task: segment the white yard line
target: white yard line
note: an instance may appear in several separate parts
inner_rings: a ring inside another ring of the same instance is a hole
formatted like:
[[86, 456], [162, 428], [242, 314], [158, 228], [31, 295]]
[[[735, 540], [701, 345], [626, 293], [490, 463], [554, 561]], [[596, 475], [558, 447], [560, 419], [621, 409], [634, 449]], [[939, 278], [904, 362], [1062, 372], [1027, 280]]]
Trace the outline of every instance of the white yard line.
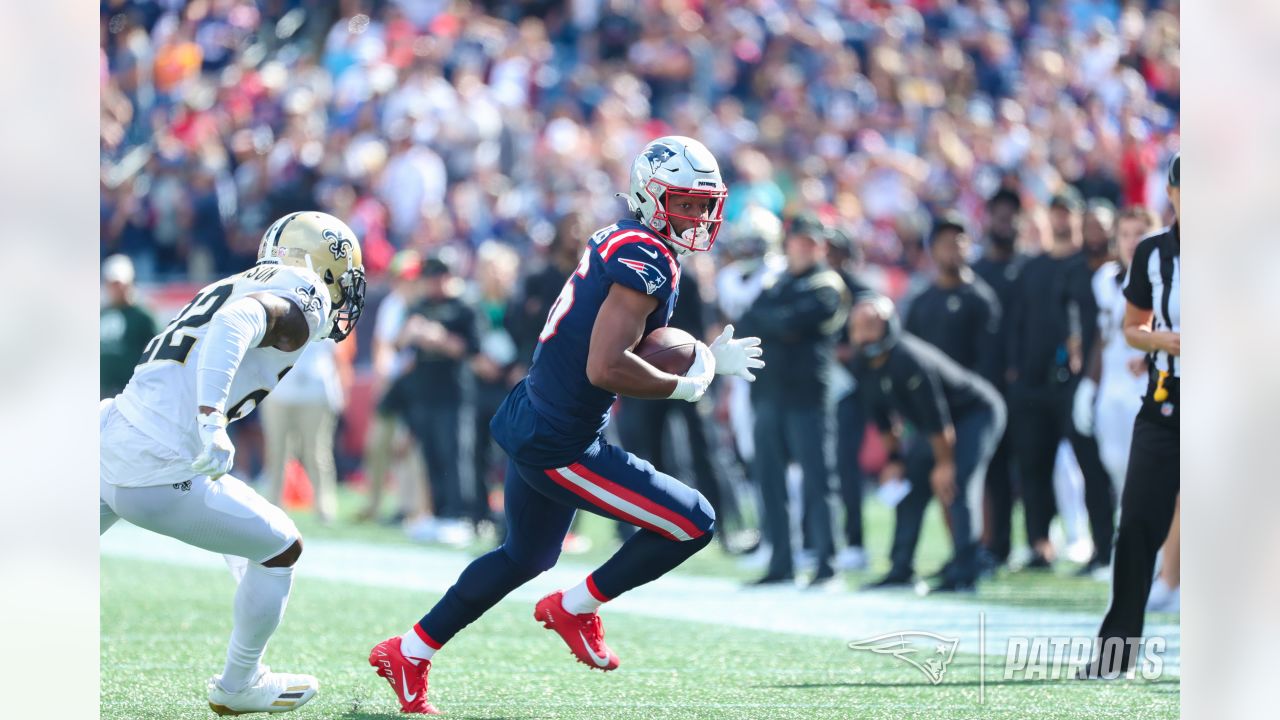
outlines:
[[[734, 580], [674, 574], [632, 591], [609, 603], [607, 612], [711, 623], [736, 627], [852, 641], [899, 631], [923, 631], [960, 639], [956, 652], [977, 655], [979, 639], [979, 611], [985, 611], [985, 641], [989, 664], [1002, 665], [1010, 636], [1092, 636], [1101, 620], [1096, 614], [957, 601], [933, 597], [924, 599], [901, 593], [809, 592], [791, 588], [746, 590]], [[380, 587], [443, 593], [472, 559], [462, 552], [426, 547], [383, 545], [362, 542], [309, 539], [299, 569], [300, 576]], [[222, 557], [119, 521], [100, 541], [103, 556], [143, 559], [190, 566], [214, 568], [226, 566]], [[576, 584], [595, 567], [565, 561], [510, 594], [509, 599], [531, 603], [551, 591]], [[1147, 634], [1166, 638], [1165, 672], [1180, 675], [1180, 628], [1173, 624], [1147, 624]]]

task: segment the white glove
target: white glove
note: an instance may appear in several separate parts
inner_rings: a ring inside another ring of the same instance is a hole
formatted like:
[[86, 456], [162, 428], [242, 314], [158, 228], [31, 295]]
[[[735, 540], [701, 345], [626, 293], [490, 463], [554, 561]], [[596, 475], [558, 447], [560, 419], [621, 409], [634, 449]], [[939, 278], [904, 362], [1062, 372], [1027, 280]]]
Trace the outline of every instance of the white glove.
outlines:
[[233, 464], [235, 449], [226, 431], [227, 419], [223, 413], [215, 412], [207, 414], [199, 414], [197, 418], [199, 434], [204, 446], [203, 452], [191, 463], [191, 470], [201, 475], [205, 475], [214, 480], [229, 472]]
[[728, 324], [719, 336], [712, 343], [709, 348], [716, 360], [716, 374], [738, 376], [752, 383], [756, 379], [751, 370], [763, 367], [765, 363], [760, 358], [762, 351], [759, 337], [733, 339], [734, 325]]
[[717, 361], [715, 356], [705, 344], [699, 341], [696, 346], [694, 362], [685, 375], [678, 378], [678, 385], [668, 398], [696, 402], [703, 396], [716, 374]]
[[1095, 381], [1086, 377], [1080, 380], [1073, 398], [1072, 419], [1077, 432], [1086, 436], [1092, 436], [1094, 432], [1095, 409], [1097, 390], [1097, 385]]

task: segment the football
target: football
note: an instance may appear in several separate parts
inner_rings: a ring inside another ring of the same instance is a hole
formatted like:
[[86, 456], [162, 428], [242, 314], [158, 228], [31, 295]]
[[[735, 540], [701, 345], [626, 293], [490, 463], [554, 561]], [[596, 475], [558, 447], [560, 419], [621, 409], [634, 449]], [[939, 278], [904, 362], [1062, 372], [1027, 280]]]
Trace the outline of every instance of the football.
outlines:
[[687, 332], [674, 327], [660, 327], [643, 337], [633, 351], [638, 356], [663, 371], [677, 375], [684, 375], [693, 364], [697, 340]]

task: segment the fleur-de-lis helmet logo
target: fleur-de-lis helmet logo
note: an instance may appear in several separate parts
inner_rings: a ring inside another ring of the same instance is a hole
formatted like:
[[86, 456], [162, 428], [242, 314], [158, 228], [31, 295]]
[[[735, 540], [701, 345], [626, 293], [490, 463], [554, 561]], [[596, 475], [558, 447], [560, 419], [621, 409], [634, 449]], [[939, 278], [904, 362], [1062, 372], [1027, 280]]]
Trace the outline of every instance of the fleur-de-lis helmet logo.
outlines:
[[349, 257], [352, 246], [351, 240], [342, 237], [335, 231], [331, 229], [326, 229], [322, 231], [322, 237], [329, 242], [329, 249], [335, 260]]

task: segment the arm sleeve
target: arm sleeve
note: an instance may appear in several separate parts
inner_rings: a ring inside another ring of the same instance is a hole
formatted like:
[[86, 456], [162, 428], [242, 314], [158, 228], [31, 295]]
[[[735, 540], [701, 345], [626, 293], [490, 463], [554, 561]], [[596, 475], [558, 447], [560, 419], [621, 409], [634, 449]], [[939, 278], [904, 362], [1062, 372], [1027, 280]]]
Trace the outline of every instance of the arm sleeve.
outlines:
[[1151, 310], [1153, 306], [1152, 293], [1153, 291], [1147, 269], [1158, 236], [1150, 236], [1141, 241], [1136, 250], [1124, 284], [1123, 293], [1127, 301], [1137, 307], [1144, 310]]
[[197, 366], [196, 385], [197, 407], [208, 406], [225, 413], [225, 404], [236, 372], [247, 351], [261, 342], [267, 330], [267, 317], [265, 308], [261, 302], [249, 297], [243, 297], [216, 311], [202, 340]]

